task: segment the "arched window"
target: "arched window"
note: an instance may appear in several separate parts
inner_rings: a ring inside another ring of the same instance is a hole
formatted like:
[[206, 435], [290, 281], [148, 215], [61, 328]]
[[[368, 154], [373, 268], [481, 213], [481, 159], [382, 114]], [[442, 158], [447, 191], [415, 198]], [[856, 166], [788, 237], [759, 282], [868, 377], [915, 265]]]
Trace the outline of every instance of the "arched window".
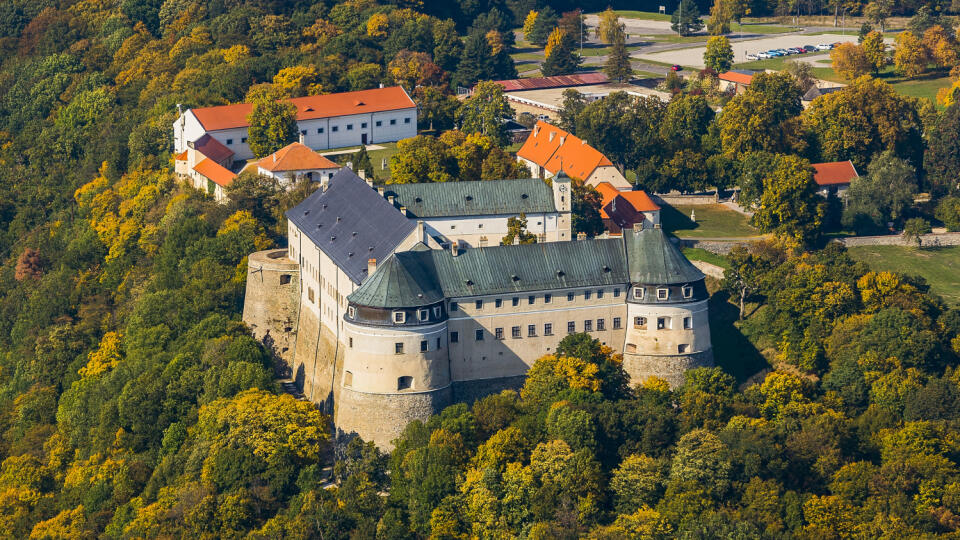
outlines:
[[404, 390], [412, 388], [413, 380], [412, 376], [402, 376], [398, 377], [397, 386], [397, 390]]

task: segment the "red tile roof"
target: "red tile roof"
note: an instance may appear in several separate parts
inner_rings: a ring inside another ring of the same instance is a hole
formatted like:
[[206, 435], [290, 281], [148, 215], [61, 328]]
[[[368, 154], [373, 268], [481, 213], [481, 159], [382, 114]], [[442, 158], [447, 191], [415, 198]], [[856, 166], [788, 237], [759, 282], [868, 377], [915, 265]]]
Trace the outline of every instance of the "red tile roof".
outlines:
[[811, 164], [815, 170], [814, 181], [821, 186], [850, 184], [853, 179], [860, 177], [851, 161], [843, 161], [841, 162], [832, 162]]
[[233, 172], [208, 158], [207, 157], [192, 167], [196, 172], [214, 182], [222, 187], [228, 186], [237, 176]]
[[585, 180], [600, 166], [613, 166], [607, 157], [581, 139], [561, 129], [539, 120], [524, 144], [517, 152], [518, 156], [534, 163], [553, 173], [558, 173], [562, 169], [569, 176]]
[[505, 92], [552, 88], [598, 84], [602, 84], [608, 82], [608, 78], [604, 73], [598, 72], [592, 72], [572, 75], [567, 75], [494, 81], [504, 87]]
[[184, 150], [183, 152], [176, 154], [175, 153], [174, 159], [177, 161], [184, 161], [187, 159], [188, 151]]
[[732, 71], [722, 73], [717, 77], [721, 80], [732, 82], [739, 84], [746, 85], [750, 85], [754, 76], [745, 74]]
[[209, 134], [205, 134], [193, 142], [193, 148], [204, 156], [220, 164], [225, 163], [234, 156], [234, 152]]
[[[602, 218], [605, 219], [611, 218], [606, 209], [615, 207], [623, 209], [624, 206], [629, 206], [629, 208], [636, 212], [647, 212], [660, 210], [660, 207], [648, 196], [645, 191], [621, 191], [608, 182], [600, 182], [596, 187], [597, 191], [601, 194], [602, 200], [600, 213]], [[610, 204], [616, 200], [615, 205]]]
[[532, 162], [544, 168], [547, 163], [560, 145], [561, 137], [566, 136], [567, 132], [543, 121], [538, 121], [534, 128], [522, 146], [517, 152], [517, 156]]
[[340, 166], [301, 143], [295, 142], [260, 160], [257, 164], [260, 168], [273, 172], [326, 169], [339, 169]]
[[[398, 86], [350, 92], [293, 98], [288, 101], [297, 108], [297, 120], [305, 120], [412, 108], [417, 106], [403, 89]], [[252, 110], [252, 104], [240, 103], [238, 104], [190, 109], [207, 131], [247, 127], [247, 117]]]

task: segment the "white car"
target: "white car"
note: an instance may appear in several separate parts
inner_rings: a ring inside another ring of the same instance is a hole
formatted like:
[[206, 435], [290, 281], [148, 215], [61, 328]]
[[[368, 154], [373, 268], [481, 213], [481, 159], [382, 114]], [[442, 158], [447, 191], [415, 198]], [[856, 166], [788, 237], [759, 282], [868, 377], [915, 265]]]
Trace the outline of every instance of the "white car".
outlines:
[[821, 43], [816, 46], [817, 51], [824, 51], [831, 50], [833, 47], [829, 44]]
[[760, 52], [756, 54], [757, 59], [768, 59], [773, 57], [767, 52]]
[[746, 57], [747, 60], [758, 60], [760, 59], [758, 55], [754, 54], [747, 54]]

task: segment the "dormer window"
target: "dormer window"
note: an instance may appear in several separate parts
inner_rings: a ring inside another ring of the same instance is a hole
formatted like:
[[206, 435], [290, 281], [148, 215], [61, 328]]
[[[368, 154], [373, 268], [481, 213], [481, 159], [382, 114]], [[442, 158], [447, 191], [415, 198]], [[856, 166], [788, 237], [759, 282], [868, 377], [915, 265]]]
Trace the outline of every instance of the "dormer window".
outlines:
[[633, 291], [633, 295], [634, 299], [640, 300], [644, 299], [645, 291], [646, 290], [642, 287], [635, 287]]
[[657, 296], [658, 300], [667, 300], [669, 296], [669, 289], [665, 288], [658, 288], [657, 291]]
[[394, 311], [393, 314], [393, 319], [394, 323], [401, 324], [405, 323], [406, 317], [406, 313], [402, 311]]
[[687, 286], [682, 287], [682, 295], [684, 299], [692, 298], [693, 294], [693, 290], [692, 286], [687, 285]]
[[440, 318], [442, 313], [442, 309], [441, 306], [435, 306], [433, 309], [434, 314], [435, 318]]
[[419, 321], [426, 321], [429, 317], [429, 310], [427, 309], [422, 309], [418, 310], [418, 317]]
[[353, 306], [349, 306], [347, 311], [348, 313], [348, 317], [351, 318], [355, 318], [356, 316], [356, 308]]

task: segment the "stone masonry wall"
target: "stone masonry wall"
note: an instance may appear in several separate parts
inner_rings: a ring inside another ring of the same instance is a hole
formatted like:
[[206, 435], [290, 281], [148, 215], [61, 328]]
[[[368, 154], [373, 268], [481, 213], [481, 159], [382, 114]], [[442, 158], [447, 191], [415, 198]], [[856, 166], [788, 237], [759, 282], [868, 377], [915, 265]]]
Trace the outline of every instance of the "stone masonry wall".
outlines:
[[342, 368], [344, 352], [331, 332], [321, 325], [316, 315], [309, 309], [303, 306], [300, 318], [300, 323], [294, 359], [293, 379], [305, 397], [318, 405], [323, 412], [333, 415], [335, 409], [336, 395], [339, 385], [335, 378]]
[[299, 286], [299, 265], [288, 259], [286, 250], [268, 250], [251, 254], [248, 258], [248, 270], [242, 319], [251, 329], [255, 338], [262, 342], [273, 353], [277, 375], [282, 377], [289, 376], [294, 354], [294, 347], [297, 336], [297, 323], [300, 293]]
[[684, 384], [684, 372], [690, 369], [714, 366], [712, 350], [686, 355], [660, 356], [629, 354], [624, 354], [623, 367], [631, 379], [630, 384], [634, 385], [642, 382], [651, 376], [655, 376], [667, 380], [672, 388], [676, 388]]
[[[848, 247], [859, 246], [892, 245], [914, 246], [916, 244], [911, 240], [907, 239], [901, 235], [885, 235], [881, 236], [849, 237], [838, 240]], [[952, 233], [926, 234], [921, 236], [922, 247], [943, 246], [951, 246], [960, 245], [960, 232], [954, 232]]]
[[488, 395], [495, 394], [508, 389], [519, 391], [526, 378], [525, 374], [520, 376], [504, 377], [466, 381], [455, 381], [453, 384], [453, 402], [457, 403], [462, 402], [471, 405], [476, 401]]
[[410, 421], [417, 420], [425, 421], [453, 402], [450, 386], [433, 391], [390, 394], [370, 394], [356, 391], [349, 388], [342, 388], [339, 392], [335, 421], [338, 436], [347, 435], [358, 435], [366, 441], [373, 441], [381, 449], [392, 450], [392, 441], [398, 437]]

